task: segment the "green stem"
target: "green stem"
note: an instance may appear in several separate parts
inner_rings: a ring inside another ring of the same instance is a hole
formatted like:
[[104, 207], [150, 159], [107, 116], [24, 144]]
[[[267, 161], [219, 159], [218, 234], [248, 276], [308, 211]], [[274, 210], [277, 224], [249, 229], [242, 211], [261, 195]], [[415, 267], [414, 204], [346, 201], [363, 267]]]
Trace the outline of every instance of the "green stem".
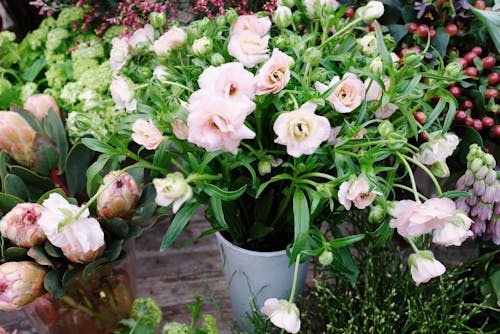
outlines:
[[184, 167], [180, 162], [175, 159], [172, 159], [171, 162], [175, 167], [179, 169], [182, 173], [186, 175], [189, 174], [189, 173], [185, 167], [184, 169]]
[[222, 175], [220, 174], [215, 175], [207, 174], [191, 174], [186, 180], [187, 184], [188, 183], [201, 180], [218, 180], [222, 179]]
[[400, 159], [406, 168], [409, 175], [412, 186], [412, 190], [416, 201], [419, 201], [419, 194], [417, 190], [415, 179], [412, 171], [410, 166], [406, 160], [405, 159], [406, 156], [396, 152], [396, 154]]
[[338, 179], [333, 176], [325, 173], [316, 172], [312, 172], [310, 173], [309, 173], [302, 175], [302, 178], [317, 177], [324, 178], [332, 181], [336, 181], [334, 180]]
[[334, 149], [334, 152], [337, 154], [346, 155], [357, 158], [358, 156], [359, 155], [353, 152], [346, 151], [337, 149]]
[[293, 182], [288, 192], [284, 201], [284, 204], [281, 206], [277, 215], [271, 224], [271, 228], [272, 226], [273, 228], [280, 219], [287, 207], [291, 200], [292, 196], [292, 195], [294, 192], [294, 187]]
[[94, 312], [90, 309], [77, 303], [70, 297], [65, 295], [66, 296], [60, 297], [61, 301], [72, 307], [77, 309], [91, 316], [91, 317], [95, 316]]
[[405, 239], [410, 245], [413, 250], [414, 250], [415, 254], [418, 254], [420, 251], [417, 247], [414, 242], [411, 238], [405, 238]]
[[[393, 184], [394, 187], [400, 188], [407, 191], [411, 192], [414, 190], [412, 189], [411, 188], [401, 184]], [[420, 194], [418, 194], [420, 198], [424, 201], [428, 200], [426, 199], [428, 198], [423, 195], [419, 193]]]
[[338, 37], [350, 29], [355, 25], [359, 24], [362, 20], [363, 19], [359, 17], [348, 23], [348, 24], [321, 43], [321, 45], [317, 48], [321, 49], [327, 44], [334, 39]]
[[288, 311], [289, 313], [291, 309], [291, 305], [293, 302], [295, 294], [297, 283], [298, 274], [300, 262], [300, 256], [301, 254], [300, 251], [296, 258], [295, 265], [294, 274], [293, 279], [292, 288], [289, 300], [289, 307]]
[[288, 92], [289, 95], [293, 101], [295, 110], [299, 109], [299, 106], [297, 101], [294, 95], [290, 92]]
[[164, 84], [168, 84], [174, 86], [176, 86], [184, 89], [191, 93], [195, 92], [190, 88], [184, 85], [180, 84], [179, 83], [166, 80], [163, 81], [160, 81]]
[[438, 196], [441, 196], [442, 194], [442, 190], [436, 178], [428, 168], [424, 165], [418, 161], [414, 159], [407, 156], [403, 155], [404, 158], [415, 165], [421, 169], [429, 176], [435, 187], [437, 192]]
[[342, 145], [339, 147], [346, 148], [355, 148], [367, 146], [372, 146], [381, 144], [394, 143], [395, 145], [396, 141], [385, 139], [379, 139], [381, 140], [370, 141], [357, 144]]

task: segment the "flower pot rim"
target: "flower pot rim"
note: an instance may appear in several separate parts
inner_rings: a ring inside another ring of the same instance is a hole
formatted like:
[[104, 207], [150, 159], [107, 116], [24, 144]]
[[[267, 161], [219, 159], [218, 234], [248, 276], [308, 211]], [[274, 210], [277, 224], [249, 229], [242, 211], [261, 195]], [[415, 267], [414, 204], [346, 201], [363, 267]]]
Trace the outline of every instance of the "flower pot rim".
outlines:
[[220, 232], [216, 232], [215, 234], [217, 239], [220, 243], [225, 245], [225, 246], [242, 253], [246, 254], [246, 255], [262, 257], [270, 257], [281, 256], [286, 255], [286, 250], [274, 251], [256, 251], [243, 248], [236, 245], [235, 245], [225, 238]]

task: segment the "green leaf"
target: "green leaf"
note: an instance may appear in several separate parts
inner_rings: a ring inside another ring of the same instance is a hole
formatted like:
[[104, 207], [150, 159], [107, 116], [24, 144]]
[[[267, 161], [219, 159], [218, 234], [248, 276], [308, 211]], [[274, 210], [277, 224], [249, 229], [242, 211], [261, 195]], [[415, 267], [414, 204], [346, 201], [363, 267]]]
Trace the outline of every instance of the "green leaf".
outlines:
[[36, 170], [43, 174], [48, 174], [52, 170], [58, 169], [59, 159], [59, 154], [57, 144], [47, 135], [43, 133], [38, 132], [35, 137], [33, 148], [35, 156], [35, 163], [34, 163]]
[[44, 119], [44, 121], [47, 132], [51, 139], [55, 141], [59, 155], [59, 172], [63, 172], [65, 167], [65, 163], [66, 157], [68, 150], [68, 143], [66, 138], [66, 134], [64, 126], [60, 117], [56, 114], [52, 108], [50, 108], [47, 115]]
[[364, 239], [365, 235], [363, 234], [357, 234], [359, 235], [355, 235], [339, 238], [337, 238], [329, 242], [330, 246], [333, 248], [340, 248], [348, 246], [363, 239]]
[[104, 168], [110, 157], [105, 155], [101, 155], [87, 170], [86, 172], [87, 182], [86, 188], [87, 190], [87, 194], [93, 194], [99, 185], [101, 180], [100, 175], [98, 179], [99, 172]]
[[303, 192], [300, 188], [296, 188], [293, 197], [293, 203], [294, 225], [294, 242], [308, 233], [310, 225], [310, 214], [308, 205], [306, 197]]
[[469, 8], [473, 13], [482, 23], [487, 29], [497, 49], [500, 50], [500, 16], [498, 12], [492, 11], [479, 10], [473, 7]]
[[394, 39], [396, 43], [397, 45], [401, 39], [402, 40], [407, 34], [408, 32], [406, 25], [394, 24], [392, 24], [387, 26], [391, 35]]
[[65, 286], [71, 282], [76, 278], [80, 278], [79, 277], [83, 269], [83, 266], [76, 266], [75, 268], [69, 269], [65, 271], [61, 279], [62, 286]]
[[221, 229], [227, 229], [229, 228], [227, 223], [224, 217], [224, 211], [223, 213], [222, 203], [221, 199], [213, 196], [211, 198], [210, 196], [209, 204], [212, 211], [217, 222]]
[[20, 166], [10, 166], [10, 172], [15, 175], [19, 176], [29, 188], [36, 187], [45, 191], [46, 191], [54, 187], [53, 181], [48, 177], [40, 175], [34, 172], [27, 168]]
[[[169, 146], [169, 141], [163, 141], [160, 145], [156, 150], [153, 159], [153, 165], [158, 166], [167, 166], [170, 159], [170, 153], [169, 149], [170, 145]], [[157, 171], [152, 169], [151, 173], [151, 177], [155, 177], [160, 173]]]
[[293, 176], [290, 176], [292, 175], [286, 173], [282, 173], [273, 177], [268, 181], [260, 185], [257, 191], [256, 197], [258, 198], [268, 185], [274, 182], [275, 182], [287, 179], [289, 180], [293, 180]]
[[30, 126], [32, 128], [37, 132], [42, 132], [42, 128], [39, 120], [31, 113], [27, 111], [21, 107], [16, 105], [11, 105], [10, 110], [15, 112], [17, 113], [25, 119]]
[[27, 249], [20, 247], [10, 247], [4, 250], [4, 257], [5, 261], [9, 262], [12, 261], [19, 261], [28, 260], [32, 259], [27, 255]]
[[233, 201], [239, 198], [246, 190], [247, 186], [246, 184], [239, 188], [239, 189], [232, 191], [227, 191], [220, 188], [219, 187], [212, 184], [205, 184], [203, 187], [204, 192], [208, 194], [210, 196], [216, 197], [223, 201]]
[[81, 143], [78, 143], [72, 147], [68, 154], [66, 158], [65, 167], [65, 173], [66, 181], [70, 195], [72, 196], [83, 193], [85, 191], [86, 179], [86, 172], [89, 165], [93, 159], [96, 154]]
[[437, 37], [431, 40], [431, 45], [434, 46], [441, 56], [443, 57], [445, 56], [448, 45], [450, 39], [450, 35], [444, 32], [444, 28], [440, 26], [437, 30]]
[[39, 245], [34, 245], [36, 246], [31, 247], [28, 253], [28, 256], [32, 258], [39, 264], [45, 266], [53, 266], [53, 265], [43, 246]]
[[65, 269], [64, 267], [60, 267], [48, 272], [45, 276], [44, 281], [44, 285], [45, 289], [53, 295], [53, 297], [58, 298], [62, 297], [65, 293], [62, 283], [62, 279]]
[[122, 250], [123, 242], [123, 240], [115, 240], [113, 241], [107, 245], [105, 250], [102, 255], [102, 257], [106, 259], [110, 262], [115, 260], [119, 257]]
[[66, 195], [64, 191], [60, 188], [57, 188], [50, 190], [39, 197], [37, 201], [38, 204], [42, 204], [50, 195], [51, 194], [56, 193], [54, 194], [59, 194], [65, 198], [66, 198]]
[[162, 243], [160, 249], [162, 251], [166, 250], [177, 238], [191, 220], [195, 213], [199, 205], [199, 203], [195, 201], [191, 201], [184, 204], [175, 216], [162, 240]]
[[94, 151], [102, 153], [111, 155], [115, 155], [120, 153], [113, 147], [96, 139], [92, 138], [84, 138], [83, 137], [82, 142], [85, 146]]
[[443, 193], [438, 197], [441, 198], [447, 198], [452, 199], [469, 196], [470, 194], [469, 192], [456, 190], [450, 190], [452, 191], [447, 191]]
[[8, 212], [14, 207], [18, 204], [26, 202], [24, 200], [16, 196], [9, 194], [4, 193], [0, 193], [0, 212], [4, 215]]
[[113, 218], [113, 219], [103, 222], [102, 224], [106, 230], [107, 230], [112, 234], [117, 237], [121, 239], [125, 238], [129, 232], [129, 226], [126, 221], [120, 218]]
[[110, 261], [106, 258], [102, 257], [98, 259], [91, 262], [86, 265], [82, 272], [82, 277], [85, 281], [89, 278], [91, 274], [97, 271], [104, 265]]
[[8, 174], [5, 178], [4, 180], [4, 184], [5, 192], [12, 195], [20, 198], [27, 202], [28, 199], [28, 190], [25, 184], [21, 178], [16, 175], [12, 174]]
[[44, 247], [45, 251], [49, 256], [57, 258], [58, 257], [62, 257], [64, 256], [62, 252], [59, 248], [57, 248], [48, 241], [46, 241]]
[[349, 248], [336, 248], [331, 250], [334, 256], [333, 264], [344, 272], [344, 274], [349, 280], [352, 286], [355, 286], [359, 276], [359, 269], [352, 257], [351, 252], [350, 254]]
[[31, 65], [31, 66], [25, 69], [21, 75], [20, 75], [23, 80], [27, 82], [33, 82], [38, 75], [46, 65], [46, 61], [44, 57], [42, 56], [34, 61]]

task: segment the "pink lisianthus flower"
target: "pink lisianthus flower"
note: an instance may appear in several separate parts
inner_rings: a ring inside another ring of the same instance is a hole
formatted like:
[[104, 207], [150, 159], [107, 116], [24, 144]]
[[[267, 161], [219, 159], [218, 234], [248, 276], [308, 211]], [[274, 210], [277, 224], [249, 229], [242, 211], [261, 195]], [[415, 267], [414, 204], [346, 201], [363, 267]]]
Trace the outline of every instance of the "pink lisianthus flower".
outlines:
[[2, 236], [12, 241], [16, 245], [22, 247], [31, 247], [43, 243], [46, 239], [45, 233], [38, 223], [43, 208], [40, 204], [32, 203], [20, 203], [10, 210], [0, 221], [0, 232]]
[[294, 334], [299, 332], [301, 324], [300, 317], [300, 311], [294, 303], [291, 304], [286, 300], [274, 298], [269, 298], [264, 302], [264, 306], [261, 308], [261, 312], [269, 318], [269, 319], [276, 327], [284, 329], [286, 332]]
[[412, 277], [417, 286], [422, 283], [426, 283], [431, 279], [435, 277], [441, 276], [446, 270], [443, 264], [438, 261], [434, 258], [433, 253], [429, 251], [421, 251], [416, 254], [411, 254], [408, 260]]
[[189, 129], [185, 123], [181, 119], [176, 117], [173, 124], [172, 125], [172, 129], [174, 134], [178, 139], [185, 140], [188, 138], [189, 134]]
[[237, 103], [242, 99], [247, 99], [254, 100], [255, 98], [256, 84], [254, 76], [251, 72], [245, 70], [242, 64], [237, 62], [233, 62], [231, 63], [227, 63], [217, 67], [211, 66], [205, 69], [199, 77], [198, 82], [200, 89], [228, 99], [230, 99]]
[[208, 151], [222, 150], [236, 154], [241, 140], [254, 138], [256, 134], [244, 124], [245, 119], [255, 108], [255, 104], [249, 100], [238, 103], [232, 101], [203, 90], [199, 90], [192, 94], [189, 100], [187, 124], [189, 130], [188, 141], [206, 149]]
[[151, 44], [154, 40], [154, 29], [150, 24], [146, 24], [143, 28], [140, 28], [136, 30], [128, 40], [130, 47], [134, 50], [138, 49], [141, 45], [147, 45]]
[[157, 40], [150, 46], [150, 50], [154, 51], [158, 57], [167, 57], [172, 50], [178, 48], [184, 44], [186, 39], [186, 34], [183, 29], [174, 26], [170, 29]]
[[308, 155], [313, 154], [324, 141], [328, 140], [331, 131], [331, 127], [327, 118], [323, 116], [315, 115], [317, 105], [313, 103], [307, 102], [298, 109], [293, 111], [280, 114], [273, 125], [273, 129], [277, 136], [275, 143], [287, 146], [287, 153], [294, 157], [298, 157], [304, 154]]
[[[364, 84], [367, 89], [366, 96], [366, 100], [369, 101], [373, 100], [376, 101], [380, 101], [383, 92], [381, 86], [376, 81], [371, 79], [367, 79]], [[395, 104], [391, 103], [386, 103], [380, 106], [375, 112], [375, 117], [379, 119], [385, 119], [390, 117], [398, 108]], [[390, 81], [386, 80], [384, 83], [386, 91], [390, 86]]]
[[116, 38], [116, 37], [112, 39], [112, 47], [110, 53], [110, 64], [113, 74], [117, 74], [122, 67], [126, 64], [128, 58], [129, 52], [129, 45], [128, 38], [124, 37], [125, 38]]
[[242, 31], [251, 31], [262, 37], [267, 34], [271, 27], [271, 21], [268, 17], [264, 17], [260, 18], [255, 15], [240, 15], [231, 28], [231, 35], [235, 34]]
[[427, 142], [426, 142], [420, 146], [420, 151], [416, 158], [420, 163], [428, 165], [432, 165], [437, 162], [444, 162], [448, 157], [452, 155], [459, 143], [459, 139], [456, 135], [452, 133], [448, 133], [444, 135], [441, 134], [441, 131], [436, 131], [429, 134], [429, 138]]
[[115, 103], [117, 109], [124, 109], [128, 112], [136, 111], [137, 107], [137, 101], [135, 97], [133, 84], [128, 80], [120, 76], [116, 76], [112, 81], [110, 87], [110, 93]]
[[365, 97], [365, 87], [362, 81], [357, 78], [354, 74], [348, 72], [344, 75], [342, 80], [337, 76], [333, 78], [331, 82], [327, 85], [317, 82], [315, 84], [315, 88], [319, 93], [323, 93], [332, 87], [336, 85], [334, 91], [326, 98], [333, 106], [338, 113], [349, 113], [358, 107], [362, 102]]
[[132, 126], [133, 133], [132, 138], [137, 144], [142, 145], [149, 150], [153, 150], [157, 148], [161, 143], [163, 139], [162, 133], [158, 129], [151, 120], [146, 121], [142, 119], [137, 119]]
[[445, 224], [441, 229], [437, 229], [433, 231], [433, 235], [432, 242], [446, 247], [453, 245], [456, 246], [460, 246], [467, 238], [472, 237], [474, 233], [470, 229], [473, 222], [463, 211], [457, 210], [456, 216], [452, 220], [451, 222]]
[[361, 175], [350, 181], [343, 182], [340, 187], [338, 192], [339, 202], [349, 211], [353, 202], [355, 207], [359, 209], [363, 209], [370, 205], [378, 194], [381, 194], [374, 190], [370, 190], [370, 185], [367, 180], [365, 176]]
[[292, 58], [278, 49], [274, 49], [270, 59], [261, 67], [256, 77], [257, 86], [257, 90], [256, 94], [259, 95], [273, 93], [275, 94], [281, 91], [288, 83], [290, 79], [290, 66], [294, 62]]
[[423, 203], [410, 200], [405, 200], [399, 201], [393, 211], [393, 218], [390, 223], [390, 227], [396, 228], [398, 233], [402, 236], [408, 238], [418, 237], [424, 234], [430, 233], [436, 229], [441, 229], [455, 217], [456, 211], [455, 203], [451, 199], [445, 198], [431, 198]]
[[260, 37], [259, 34], [249, 30], [243, 30], [230, 36], [228, 47], [228, 53], [235, 58], [246, 67], [253, 67], [265, 61], [269, 58], [268, 51], [269, 36]]

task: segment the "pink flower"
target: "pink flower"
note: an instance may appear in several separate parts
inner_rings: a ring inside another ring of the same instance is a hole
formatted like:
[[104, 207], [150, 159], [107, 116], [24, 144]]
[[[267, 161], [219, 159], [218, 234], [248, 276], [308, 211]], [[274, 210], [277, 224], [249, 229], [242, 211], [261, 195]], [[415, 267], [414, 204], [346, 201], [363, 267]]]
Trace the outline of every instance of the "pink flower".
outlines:
[[432, 252], [428, 251], [421, 251], [416, 254], [410, 255], [408, 262], [410, 266], [411, 275], [417, 286], [422, 283], [426, 283], [431, 279], [435, 277], [441, 276], [447, 269], [438, 261], [433, 256]]
[[2, 236], [9, 239], [16, 245], [22, 247], [33, 247], [34, 245], [43, 243], [46, 239], [45, 234], [42, 229], [38, 224], [38, 219], [40, 218], [43, 207], [41, 205], [34, 203], [19, 203], [5, 215], [0, 222], [0, 232]]
[[137, 119], [132, 126], [133, 133], [132, 138], [137, 144], [142, 145], [149, 150], [153, 150], [157, 148], [161, 143], [163, 139], [162, 133], [158, 129], [151, 120], [146, 121], [142, 119]]
[[352, 203], [359, 209], [363, 209], [370, 205], [374, 200], [376, 195], [381, 194], [374, 190], [370, 190], [370, 185], [367, 180], [365, 176], [359, 175], [358, 177], [350, 181], [343, 182], [340, 187], [338, 194], [339, 202], [348, 210], [350, 210]]
[[198, 79], [199, 88], [203, 90], [225, 98], [232, 99], [234, 103], [242, 99], [248, 99], [253, 100], [255, 97], [256, 85], [254, 75], [250, 72], [244, 69], [243, 64], [236, 62], [227, 63], [217, 67], [211, 66], [205, 69]]
[[238, 17], [236, 22], [232, 25], [231, 30], [231, 35], [246, 30], [251, 31], [257, 34], [261, 37], [267, 34], [271, 27], [271, 20], [267, 17], [258, 18], [257, 16], [253, 15], [242, 15]]
[[120, 76], [116, 76], [112, 81], [110, 87], [110, 92], [113, 99], [116, 105], [116, 109], [124, 109], [128, 112], [136, 111], [137, 105], [137, 100], [135, 99], [134, 90], [133, 84], [128, 80]]
[[127, 38], [116, 38], [116, 37], [112, 39], [112, 48], [110, 52], [110, 64], [113, 74], [118, 73], [121, 68], [126, 64], [128, 58], [129, 52], [129, 44]]
[[[378, 102], [382, 97], [383, 92], [381, 87], [377, 81], [368, 78], [364, 84], [367, 89], [366, 96], [367, 101], [373, 100]], [[390, 117], [398, 108], [395, 104], [390, 103], [386, 103], [385, 105], [379, 107], [375, 112], [375, 117], [381, 119], [385, 119]], [[386, 91], [390, 86], [390, 81], [386, 80], [384, 83]]]
[[34, 300], [44, 292], [44, 286], [45, 270], [37, 264], [29, 261], [22, 261], [18, 262], [7, 262], [0, 265], [0, 311], [14, 311], [20, 309]]
[[185, 123], [181, 119], [176, 117], [173, 124], [172, 125], [172, 129], [174, 133], [174, 134], [178, 139], [185, 140], [188, 138], [189, 134], [189, 129]]
[[56, 101], [53, 97], [47, 94], [36, 94], [29, 97], [26, 101], [24, 105], [24, 109], [29, 111], [32, 114], [38, 119], [40, 120], [45, 117], [48, 113], [49, 109], [53, 110], [57, 116], [60, 116], [60, 111]]
[[433, 236], [432, 241], [437, 244], [447, 247], [452, 245], [459, 246], [469, 237], [473, 236], [473, 232], [469, 229], [474, 222], [463, 212], [457, 210], [457, 214], [451, 222], [445, 224], [441, 229], [437, 229], [433, 231]]
[[333, 78], [328, 86], [318, 82], [315, 83], [315, 87], [319, 93], [323, 93], [336, 84], [336, 87], [331, 94], [327, 97], [328, 101], [332, 104], [337, 112], [342, 113], [349, 113], [358, 107], [362, 102], [365, 96], [365, 87], [362, 81], [357, 78], [353, 73], [346, 73], [341, 81], [338, 76]]
[[436, 131], [429, 134], [429, 138], [427, 142], [426, 142], [420, 146], [420, 151], [417, 156], [417, 160], [423, 164], [432, 165], [437, 162], [444, 162], [447, 157], [451, 156], [454, 151], [459, 143], [459, 138], [455, 134], [451, 133], [447, 133], [443, 136], [440, 131]]
[[150, 49], [155, 52], [158, 57], [167, 57], [171, 50], [175, 49], [183, 45], [186, 39], [186, 34], [183, 30], [179, 28], [174, 26], [161, 36], [160, 36], [158, 40], [154, 42]]
[[265, 61], [269, 58], [268, 51], [268, 46], [269, 36], [260, 37], [259, 34], [249, 30], [244, 30], [231, 35], [228, 46], [228, 53], [235, 58], [246, 67], [253, 67]]
[[297, 307], [294, 303], [290, 303], [286, 300], [274, 298], [269, 298], [264, 302], [264, 306], [261, 308], [261, 312], [266, 315], [269, 319], [276, 327], [281, 328], [290, 333], [298, 333], [301, 325], [299, 309]]
[[0, 111], [0, 149], [5, 151], [10, 157], [23, 166], [30, 167], [35, 163], [35, 156], [33, 148], [34, 140], [35, 142], [36, 133], [30, 126], [26, 120], [16, 112], [8, 111]]
[[[126, 218], [131, 215], [131, 211], [139, 199], [141, 191], [135, 180], [130, 174], [125, 172], [116, 178], [110, 186], [103, 190], [97, 198], [97, 211], [100, 216], [107, 219], [118, 217]], [[99, 187], [98, 192], [100, 192], [103, 187], [112, 181], [116, 177], [117, 171], [112, 171], [103, 178], [103, 184]]]
[[128, 40], [129, 45], [134, 49], [138, 49], [141, 45], [148, 45], [152, 43], [154, 39], [154, 29], [150, 24], [146, 24], [143, 28], [137, 29]]
[[313, 103], [307, 102], [297, 110], [280, 114], [273, 125], [273, 130], [278, 136], [275, 140], [276, 143], [287, 146], [287, 153], [294, 157], [298, 157], [304, 154], [312, 154], [317, 150], [321, 143], [329, 138], [331, 129], [329, 121], [326, 117], [320, 116], [314, 114], [317, 106]]
[[445, 224], [450, 222], [454, 217], [456, 212], [455, 203], [451, 200], [447, 198], [431, 198], [423, 203], [410, 200], [401, 200], [396, 206], [393, 211], [393, 218], [390, 223], [390, 227], [397, 228], [397, 231], [401, 236], [409, 238], [417, 237], [431, 232], [435, 229], [439, 229], [443, 228]]
[[199, 90], [192, 94], [189, 100], [187, 124], [189, 131], [188, 141], [206, 149], [208, 151], [222, 150], [236, 154], [241, 140], [255, 138], [255, 133], [248, 128], [244, 123], [246, 116], [252, 112], [255, 108], [255, 104], [249, 100], [238, 103], [203, 90]]
[[259, 95], [273, 93], [277, 93], [283, 89], [288, 83], [290, 79], [290, 67], [294, 59], [279, 50], [280, 49], [274, 49], [270, 59], [261, 67], [256, 77], [257, 85], [257, 90], [256, 94]]

